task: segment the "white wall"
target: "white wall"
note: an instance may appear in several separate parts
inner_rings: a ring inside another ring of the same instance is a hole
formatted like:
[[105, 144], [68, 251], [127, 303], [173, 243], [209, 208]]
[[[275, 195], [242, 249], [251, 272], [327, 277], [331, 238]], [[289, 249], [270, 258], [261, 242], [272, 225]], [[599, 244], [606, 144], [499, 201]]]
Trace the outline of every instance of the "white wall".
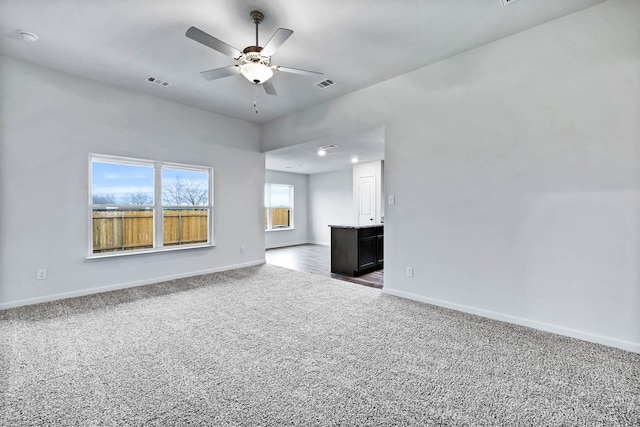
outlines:
[[309, 241], [314, 244], [331, 245], [331, 235], [329, 225], [345, 225], [353, 223], [352, 202], [353, 198], [352, 191], [352, 169], [345, 169], [336, 171], [309, 175]]
[[294, 229], [269, 231], [265, 232], [265, 248], [272, 248], [303, 244], [308, 243], [308, 175], [267, 170], [265, 172], [265, 182], [277, 184], [285, 184], [294, 186], [294, 217], [293, 219]]
[[308, 243], [330, 245], [330, 233], [329, 224], [351, 224], [353, 220], [352, 206], [353, 202], [352, 187], [352, 169], [309, 175], [266, 170], [265, 175], [265, 182], [294, 185], [294, 230], [282, 230], [265, 232], [265, 248], [274, 248]]
[[[264, 262], [264, 235], [262, 214], [264, 175], [264, 155], [259, 152], [260, 126], [151, 97], [124, 91], [42, 68], [1, 56], [0, 130], [0, 308], [36, 302], [166, 279]], [[87, 260], [88, 234], [88, 153], [108, 154], [210, 166], [214, 167], [214, 225], [216, 247], [95, 260]], [[36, 280], [36, 268], [47, 268], [47, 280]], [[247, 252], [240, 254], [239, 246], [245, 246]]]
[[[385, 208], [385, 292], [640, 352], [640, 104], [640, 1], [612, 0], [358, 92], [268, 123], [263, 130], [263, 151], [385, 123], [385, 178], [387, 195], [396, 195], [396, 204]], [[404, 276], [406, 266], [414, 266], [414, 278]]]

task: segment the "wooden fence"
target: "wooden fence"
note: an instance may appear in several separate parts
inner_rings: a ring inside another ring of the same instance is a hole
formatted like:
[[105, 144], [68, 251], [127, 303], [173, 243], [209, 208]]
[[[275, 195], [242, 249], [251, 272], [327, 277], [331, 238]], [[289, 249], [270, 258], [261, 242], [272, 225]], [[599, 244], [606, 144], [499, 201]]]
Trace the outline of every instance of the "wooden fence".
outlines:
[[[290, 216], [290, 208], [271, 208], [272, 222], [272, 228], [291, 227]], [[265, 231], [268, 226], [268, 208], [265, 208]]]
[[203, 243], [207, 242], [208, 234], [208, 212], [205, 210], [169, 210], [164, 211], [163, 224], [163, 238], [164, 246], [199, 243]]
[[[153, 247], [153, 211], [93, 211], [93, 253], [140, 249]], [[205, 243], [208, 239], [208, 210], [164, 210], [163, 215], [163, 238], [164, 246], [172, 246], [184, 244]]]

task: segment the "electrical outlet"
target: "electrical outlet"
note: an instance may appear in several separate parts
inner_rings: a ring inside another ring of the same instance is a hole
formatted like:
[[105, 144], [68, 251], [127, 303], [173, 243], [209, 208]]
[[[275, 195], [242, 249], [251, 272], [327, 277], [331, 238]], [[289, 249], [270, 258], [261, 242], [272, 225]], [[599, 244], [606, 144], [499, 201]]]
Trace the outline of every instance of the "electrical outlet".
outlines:
[[394, 205], [395, 203], [395, 196], [393, 195], [389, 195], [388, 198], [388, 204], [390, 205]]
[[240, 248], [240, 252], [241, 254], [245, 254], [245, 246], [241, 246]]
[[38, 268], [36, 278], [37, 276], [37, 280], [46, 280], [47, 276], [47, 270], [43, 268]]
[[414, 275], [413, 267], [406, 267], [406, 276], [409, 277], [413, 277]]

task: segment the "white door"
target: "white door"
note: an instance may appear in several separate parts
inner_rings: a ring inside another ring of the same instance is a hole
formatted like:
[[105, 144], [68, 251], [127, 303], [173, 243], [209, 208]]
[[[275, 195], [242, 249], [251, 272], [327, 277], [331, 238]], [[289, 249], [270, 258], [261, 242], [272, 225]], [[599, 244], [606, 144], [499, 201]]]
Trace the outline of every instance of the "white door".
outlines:
[[358, 179], [358, 204], [359, 208], [358, 225], [367, 225], [376, 223], [376, 196], [375, 189], [376, 187], [375, 176], [360, 176]]

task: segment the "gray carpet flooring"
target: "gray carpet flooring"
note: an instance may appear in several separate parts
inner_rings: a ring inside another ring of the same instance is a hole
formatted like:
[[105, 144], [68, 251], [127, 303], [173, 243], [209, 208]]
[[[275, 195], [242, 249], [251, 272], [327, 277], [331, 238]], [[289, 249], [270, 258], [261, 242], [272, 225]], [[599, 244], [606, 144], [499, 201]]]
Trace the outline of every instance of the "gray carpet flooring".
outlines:
[[0, 311], [0, 426], [62, 425], [67, 426], [114, 425], [327, 426], [429, 425], [590, 426], [640, 425], [640, 355], [385, 295], [378, 290], [267, 265], [15, 309]]

